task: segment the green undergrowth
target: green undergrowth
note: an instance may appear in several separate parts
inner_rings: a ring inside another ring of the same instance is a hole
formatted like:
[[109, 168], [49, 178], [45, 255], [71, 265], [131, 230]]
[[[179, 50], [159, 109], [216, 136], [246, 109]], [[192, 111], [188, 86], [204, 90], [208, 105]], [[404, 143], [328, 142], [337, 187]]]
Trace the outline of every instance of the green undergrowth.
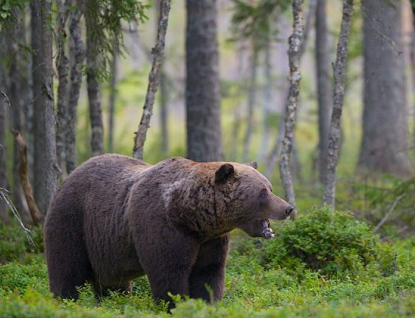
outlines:
[[[373, 229], [346, 212], [331, 212], [324, 208], [314, 208], [306, 211], [294, 221], [272, 224], [277, 236], [272, 241], [249, 238], [236, 230], [232, 235], [231, 250], [228, 261], [224, 300], [211, 306], [200, 300], [177, 299], [177, 307], [173, 311], [172, 317], [392, 317], [415, 316], [415, 239], [411, 238], [384, 242], [373, 233]], [[54, 299], [49, 292], [46, 267], [41, 247], [27, 248], [26, 237], [15, 234], [22, 230], [17, 227], [0, 225], [0, 243], [14, 241], [17, 247], [14, 254], [8, 249], [0, 249], [0, 256], [4, 263], [0, 267], [0, 317], [169, 317], [163, 304], [154, 304], [147, 278], [142, 277], [134, 281], [132, 296], [114, 293], [97, 304], [89, 284], [81, 288], [81, 296], [78, 302]]]

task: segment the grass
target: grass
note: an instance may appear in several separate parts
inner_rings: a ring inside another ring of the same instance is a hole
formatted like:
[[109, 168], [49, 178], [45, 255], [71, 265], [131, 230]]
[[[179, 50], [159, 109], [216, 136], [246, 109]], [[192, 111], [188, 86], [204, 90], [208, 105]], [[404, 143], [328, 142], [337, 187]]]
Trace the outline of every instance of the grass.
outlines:
[[[172, 317], [392, 317], [415, 316], [415, 240], [411, 238], [385, 242], [371, 232], [371, 228], [351, 215], [340, 211], [332, 215], [324, 209], [312, 208], [294, 222], [284, 225], [273, 240], [250, 239], [239, 231], [232, 232], [231, 250], [228, 261], [224, 300], [211, 306], [200, 300], [177, 299], [177, 305]], [[18, 227], [1, 225], [2, 235], [1, 242], [6, 242], [11, 235], [20, 247], [18, 254], [2, 248], [0, 258], [3, 263], [0, 267], [0, 317], [169, 317], [163, 304], [156, 305], [152, 299], [147, 277], [136, 279], [133, 284], [133, 292], [131, 296], [114, 293], [97, 303], [94, 298], [91, 288], [87, 285], [81, 288], [81, 297], [77, 302], [54, 299], [49, 291], [46, 266], [41, 248], [33, 249], [26, 242]], [[341, 222], [344, 228], [334, 234], [333, 229], [339, 227]], [[342, 246], [341, 256], [338, 252], [340, 242]], [[316, 258], [305, 257], [314, 253]], [[321, 263], [312, 263], [319, 258]], [[275, 230], [280, 225], [274, 224]], [[299, 253], [298, 243], [302, 249]]]

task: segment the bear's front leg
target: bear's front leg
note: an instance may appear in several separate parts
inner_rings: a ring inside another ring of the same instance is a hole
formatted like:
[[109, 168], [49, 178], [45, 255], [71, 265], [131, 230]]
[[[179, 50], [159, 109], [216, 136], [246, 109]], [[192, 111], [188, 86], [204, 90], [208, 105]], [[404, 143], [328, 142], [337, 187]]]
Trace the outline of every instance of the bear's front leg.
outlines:
[[225, 268], [229, 245], [229, 233], [218, 238], [216, 238], [205, 243], [201, 246], [196, 262], [191, 272], [189, 280], [190, 296], [192, 298], [201, 298], [209, 302], [221, 300], [223, 298], [223, 294], [225, 278]]
[[140, 242], [138, 248], [146, 254], [140, 253], [140, 261], [148, 277], [153, 295], [154, 299], [157, 301], [163, 300], [169, 303], [168, 310], [174, 308], [174, 303], [168, 293], [175, 295], [189, 295], [189, 278], [192, 267], [195, 262], [200, 245], [190, 237], [185, 235], [180, 232], [166, 232], [156, 239], [152, 237], [147, 240]]

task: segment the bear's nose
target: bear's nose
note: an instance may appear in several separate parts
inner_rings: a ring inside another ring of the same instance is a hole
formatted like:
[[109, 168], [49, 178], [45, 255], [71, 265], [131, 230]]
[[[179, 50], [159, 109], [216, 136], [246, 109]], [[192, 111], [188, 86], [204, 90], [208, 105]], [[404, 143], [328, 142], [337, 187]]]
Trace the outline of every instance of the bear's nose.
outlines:
[[291, 206], [289, 207], [285, 210], [285, 213], [287, 217], [291, 214], [294, 209], [295, 208]]

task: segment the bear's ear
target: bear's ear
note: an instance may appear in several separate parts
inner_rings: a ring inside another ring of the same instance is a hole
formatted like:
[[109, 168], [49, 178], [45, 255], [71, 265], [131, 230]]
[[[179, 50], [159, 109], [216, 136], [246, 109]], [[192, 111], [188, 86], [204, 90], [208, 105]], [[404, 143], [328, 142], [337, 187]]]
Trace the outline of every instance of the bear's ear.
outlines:
[[258, 163], [255, 161], [251, 161], [253, 162], [246, 163], [244, 164], [251, 167], [255, 169], [259, 168], [258, 167]]
[[215, 183], [217, 184], [221, 184], [226, 182], [230, 177], [234, 175], [234, 169], [233, 165], [226, 163], [227, 164], [223, 164], [215, 173]]

